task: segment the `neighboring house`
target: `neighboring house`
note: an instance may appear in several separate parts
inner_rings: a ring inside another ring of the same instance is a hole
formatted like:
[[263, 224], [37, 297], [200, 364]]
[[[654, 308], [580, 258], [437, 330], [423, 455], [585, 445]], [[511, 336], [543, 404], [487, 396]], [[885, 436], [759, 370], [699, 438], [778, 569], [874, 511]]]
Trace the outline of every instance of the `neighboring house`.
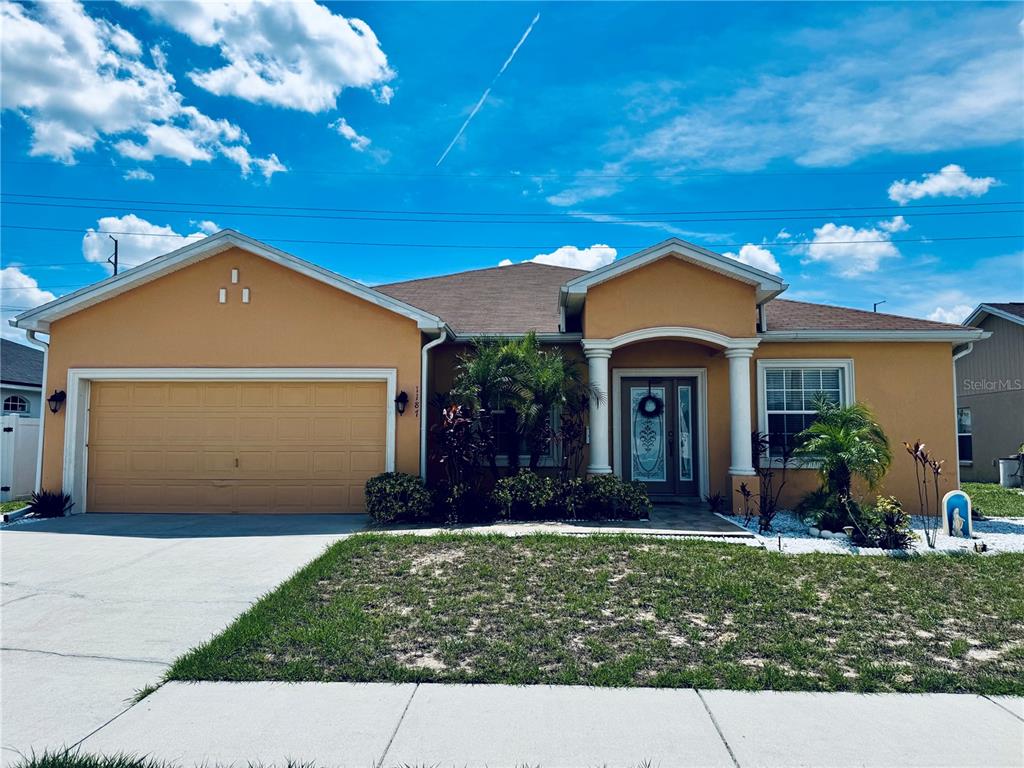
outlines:
[[2, 402], [2, 415], [14, 415], [34, 418], [40, 416], [42, 403], [43, 354], [41, 350], [23, 345], [6, 339], [0, 339], [0, 402]]
[[965, 326], [978, 327], [992, 334], [989, 338], [975, 342], [972, 353], [956, 361], [957, 413], [960, 470], [963, 480], [990, 482], [999, 482], [998, 459], [1015, 456], [1024, 439], [1024, 302], [980, 304], [964, 322]]
[[[430, 396], [449, 390], [456, 357], [475, 336], [538, 333], [541, 340], [576, 354], [603, 397], [590, 400], [588, 473], [612, 473], [642, 481], [660, 499], [721, 493], [735, 500], [740, 482], [757, 491], [750, 431], [770, 431], [776, 448], [811, 421], [813, 395], [823, 391], [839, 402], [865, 401], [875, 412], [894, 444], [894, 464], [882, 490], [917, 503], [913, 464], [895, 446], [917, 438], [955, 465], [956, 435], [953, 413], [953, 353], [987, 334], [977, 329], [777, 298], [787, 287], [780, 278], [674, 238], [591, 272], [527, 263], [369, 288], [231, 230], [224, 231], [17, 316], [11, 323], [30, 332], [51, 334], [46, 389], [67, 391], [66, 405], [54, 415], [47, 410], [41, 484], [73, 495], [77, 511], [352, 512], [362, 509], [365, 479], [384, 470], [426, 474]], [[782, 503], [792, 503], [818, 483], [813, 469], [792, 472]], [[636, 404], [649, 392], [667, 404], [659, 418], [638, 421]]]

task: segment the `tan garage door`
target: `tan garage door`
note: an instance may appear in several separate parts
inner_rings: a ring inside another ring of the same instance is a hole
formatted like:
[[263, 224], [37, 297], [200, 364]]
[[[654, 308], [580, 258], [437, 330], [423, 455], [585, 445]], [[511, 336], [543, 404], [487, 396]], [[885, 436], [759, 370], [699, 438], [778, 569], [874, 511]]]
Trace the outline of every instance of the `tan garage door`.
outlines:
[[223, 512], [256, 513], [359, 512], [364, 509], [364, 481], [385, 469], [386, 439], [386, 390], [384, 382], [133, 382], [97, 381], [92, 384], [88, 444], [88, 508], [90, 512]]

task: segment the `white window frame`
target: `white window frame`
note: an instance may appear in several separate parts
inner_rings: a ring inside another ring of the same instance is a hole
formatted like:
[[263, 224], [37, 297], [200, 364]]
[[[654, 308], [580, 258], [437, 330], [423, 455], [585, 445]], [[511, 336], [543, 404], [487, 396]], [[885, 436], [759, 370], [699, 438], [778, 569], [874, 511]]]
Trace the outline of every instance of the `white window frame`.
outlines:
[[79, 514], [88, 512], [87, 486], [89, 410], [91, 399], [91, 385], [93, 381], [222, 381], [233, 382], [256, 381], [383, 381], [386, 386], [385, 417], [386, 423], [385, 472], [395, 472], [396, 434], [396, 415], [394, 402], [397, 392], [397, 369], [393, 368], [69, 368], [67, 378], [62, 479], [64, 492], [71, 494], [75, 502], [74, 512]]
[[[758, 433], [768, 434], [768, 427], [766, 374], [768, 370], [781, 369], [806, 369], [837, 368], [842, 371], [842, 384], [843, 406], [856, 402], [854, 364], [853, 360], [848, 358], [824, 358], [818, 359], [804, 358], [757, 359], [757, 385]], [[761, 467], [782, 467], [781, 459], [761, 457], [760, 462]], [[818, 462], [805, 460], [800, 463], [800, 468], [817, 468]]]
[[[557, 438], [557, 431], [560, 421], [561, 409], [553, 405], [550, 416], [554, 435], [549, 448], [549, 452], [539, 458], [538, 467], [543, 468], [556, 468], [561, 466], [562, 456], [561, 447]], [[511, 466], [509, 454], [497, 454], [496, 459], [496, 466], [504, 468]], [[531, 454], [527, 453], [519, 456], [519, 468], [528, 468]]]
[[[31, 411], [31, 401], [27, 398], [18, 394], [10, 394], [4, 397], [2, 405], [2, 412], [5, 414], [24, 416], [30, 415]], [[8, 409], [7, 403], [15, 398], [23, 404], [24, 408], [14, 409]]]
[[[962, 436], [966, 436], [970, 438], [971, 442], [971, 451], [972, 459], [968, 459], [958, 458], [959, 466], [973, 466], [973, 414], [970, 406], [961, 406], [957, 406], [956, 420], [957, 442], [958, 457], [959, 457], [959, 441]], [[960, 410], [968, 411], [971, 415], [971, 432], [960, 432]]]

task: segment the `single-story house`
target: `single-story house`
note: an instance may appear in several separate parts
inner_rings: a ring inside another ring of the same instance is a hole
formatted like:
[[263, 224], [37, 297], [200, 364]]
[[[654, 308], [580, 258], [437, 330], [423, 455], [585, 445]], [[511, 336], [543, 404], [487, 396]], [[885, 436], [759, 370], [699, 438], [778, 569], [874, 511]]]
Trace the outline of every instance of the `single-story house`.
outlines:
[[[45, 413], [42, 486], [71, 493], [78, 512], [355, 512], [362, 509], [365, 479], [384, 470], [426, 474], [430, 396], [449, 389], [456, 355], [475, 337], [536, 332], [543, 343], [558, 345], [578, 356], [592, 384], [606, 396], [590, 400], [587, 473], [615, 473], [644, 482], [656, 498], [696, 497], [719, 492], [735, 500], [740, 482], [756, 490], [751, 430], [789, 437], [810, 422], [812, 395], [824, 391], [840, 402], [865, 401], [894, 441], [919, 439], [956, 468], [953, 357], [988, 334], [977, 329], [778, 298], [787, 287], [780, 277], [674, 238], [588, 273], [530, 262], [370, 288], [232, 230], [225, 230], [11, 319], [32, 338], [49, 333], [46, 391], [66, 391], [66, 405], [55, 414]], [[897, 452], [883, 491], [917, 502], [912, 461]], [[666, 405], [657, 424], [636, 424], [638, 400], [651, 392]], [[813, 469], [795, 471], [782, 502], [790, 504], [817, 484]]]
[[14, 415], [26, 418], [40, 417], [42, 404], [43, 354], [40, 350], [3, 338], [0, 342], [0, 403], [2, 403], [2, 415]]
[[971, 354], [958, 360], [956, 366], [957, 412], [960, 469], [963, 480], [997, 483], [1000, 479], [998, 460], [1016, 456], [1024, 440], [1024, 302], [982, 303], [963, 321], [965, 326], [980, 328], [990, 333], [990, 337], [975, 343]]

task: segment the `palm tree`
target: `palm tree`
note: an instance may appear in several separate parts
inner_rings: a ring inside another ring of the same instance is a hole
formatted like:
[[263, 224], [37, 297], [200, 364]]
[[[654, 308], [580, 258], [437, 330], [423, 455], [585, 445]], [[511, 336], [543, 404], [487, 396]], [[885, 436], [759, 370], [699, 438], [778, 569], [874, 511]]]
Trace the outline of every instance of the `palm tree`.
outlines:
[[873, 490], [882, 479], [891, 465], [892, 457], [887, 437], [869, 409], [859, 402], [843, 407], [819, 394], [814, 403], [817, 414], [815, 421], [797, 436], [794, 455], [817, 462], [825, 489], [848, 509], [854, 475], [862, 477]]

